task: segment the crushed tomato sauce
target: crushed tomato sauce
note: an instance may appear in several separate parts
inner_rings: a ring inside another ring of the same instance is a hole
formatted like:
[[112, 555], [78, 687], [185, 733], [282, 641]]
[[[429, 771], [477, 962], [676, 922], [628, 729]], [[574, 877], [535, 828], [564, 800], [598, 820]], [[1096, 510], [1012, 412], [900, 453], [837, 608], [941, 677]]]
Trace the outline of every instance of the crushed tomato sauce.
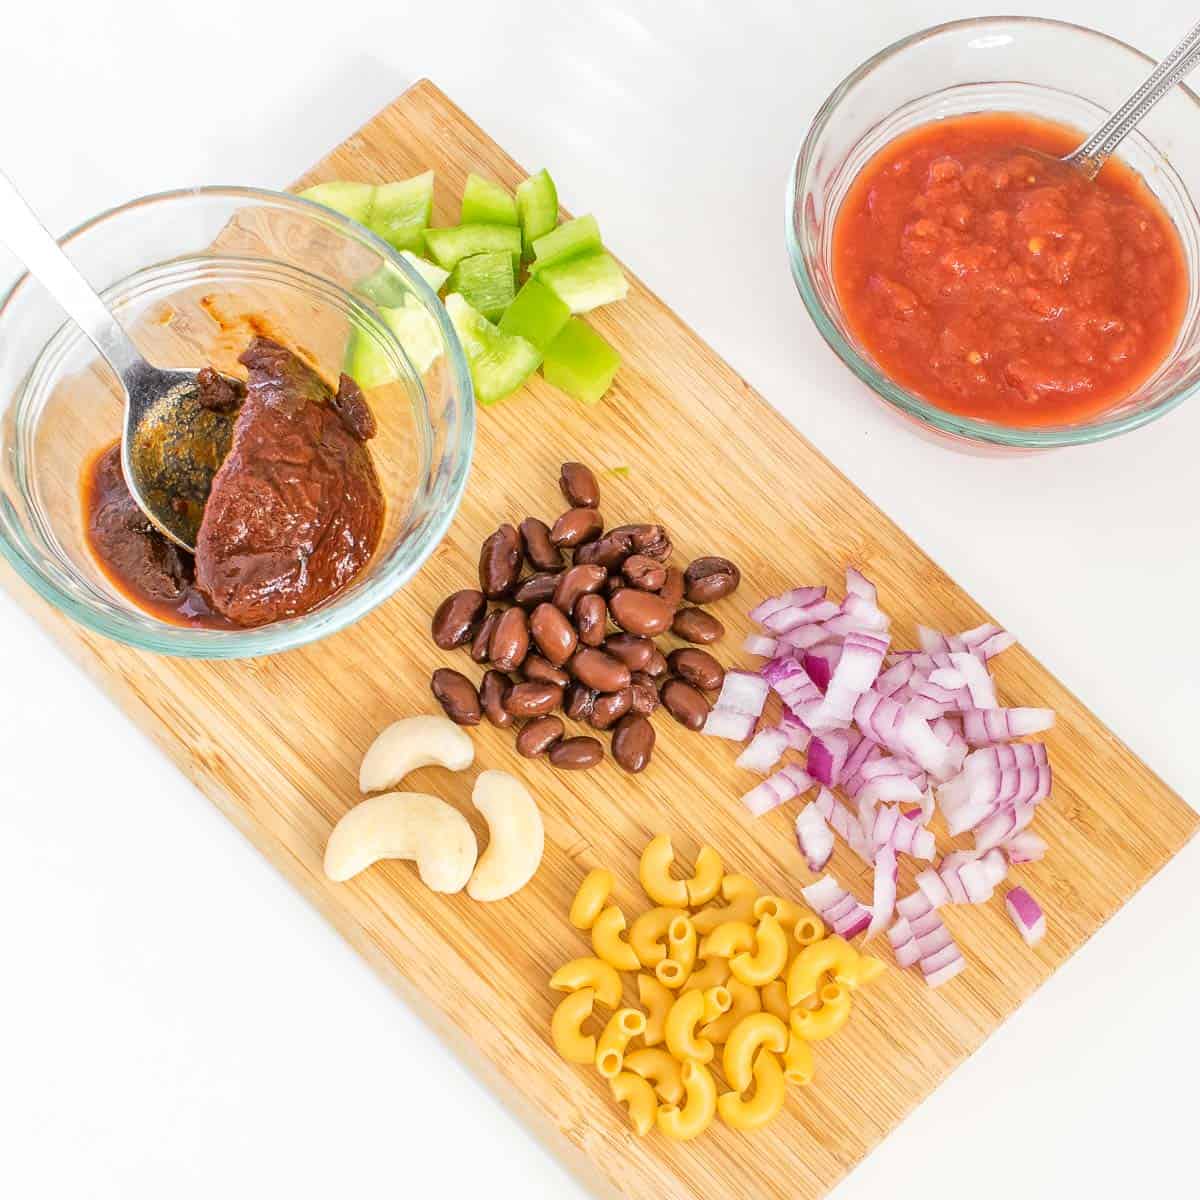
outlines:
[[1168, 215], [1137, 173], [1114, 158], [1093, 183], [1071, 168], [1022, 151], [1030, 149], [1058, 157], [1082, 140], [1072, 129], [1025, 115], [996, 113], [956, 117], [922, 126], [890, 142], [856, 177], [837, 215], [833, 244], [834, 283], [850, 330], [886, 375], [938, 407], [960, 415], [1022, 426], [1058, 425], [1092, 417], [1130, 395], [1167, 357], [1180, 330], [1188, 300], [1188, 275], [1180, 239]]

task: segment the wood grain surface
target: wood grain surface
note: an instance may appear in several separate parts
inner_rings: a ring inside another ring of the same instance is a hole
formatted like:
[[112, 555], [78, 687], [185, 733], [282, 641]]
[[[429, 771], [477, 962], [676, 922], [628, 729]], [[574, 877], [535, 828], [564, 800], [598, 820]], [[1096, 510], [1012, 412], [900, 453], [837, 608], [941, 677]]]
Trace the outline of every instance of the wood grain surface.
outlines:
[[[346, 886], [330, 884], [321, 873], [322, 850], [334, 821], [356, 801], [356, 765], [378, 729], [398, 717], [432, 710], [427, 679], [439, 664], [480, 675], [464, 653], [443, 654], [429, 641], [429, 617], [441, 597], [473, 580], [480, 540], [500, 522], [561, 512], [557, 465], [578, 458], [596, 469], [608, 523], [653, 519], [669, 527], [680, 564], [701, 553], [726, 554], [743, 568], [742, 591], [713, 607], [730, 632], [717, 657], [735, 663], [751, 602], [799, 582], [829, 582], [840, 596], [843, 565], [852, 561], [877, 582], [899, 645], [912, 645], [917, 621], [952, 631], [979, 623], [987, 615], [660, 301], [633, 278], [629, 299], [590, 316], [625, 358], [613, 392], [598, 408], [581, 408], [539, 380], [479, 418], [477, 449], [465, 500], [443, 544], [407, 589], [353, 628], [319, 644], [273, 658], [239, 663], [188, 662], [145, 655], [85, 633], [50, 610], [5, 567], [3, 581], [197, 785], [529, 1122], [595, 1192], [658, 1200], [689, 1197], [813, 1198], [823, 1195], [1126, 901], [1194, 832], [1198, 817], [1020, 646], [993, 660], [1003, 703], [1052, 706], [1060, 719], [1047, 740], [1057, 785], [1034, 826], [1053, 846], [1047, 861], [1014, 872], [1045, 904], [1050, 933], [1034, 951], [1023, 947], [997, 899], [979, 909], [951, 909], [946, 920], [971, 964], [967, 973], [935, 993], [916, 974], [893, 969], [859, 996], [851, 1025], [817, 1050], [818, 1077], [810, 1088], [793, 1091], [781, 1119], [752, 1138], [719, 1128], [688, 1146], [633, 1137], [597, 1072], [562, 1063], [550, 1045], [548, 974], [587, 945], [564, 915], [584, 871], [605, 864], [617, 874], [617, 898], [630, 915], [648, 905], [636, 883], [637, 856], [652, 833], [670, 831], [685, 858], [706, 841], [767, 889], [793, 895], [809, 879], [791, 835], [794, 805], [754, 821], [736, 800], [755, 780], [734, 767], [735, 745], [687, 733], [659, 712], [657, 755], [645, 775], [629, 778], [610, 761], [589, 774], [565, 774], [515, 756], [510, 732], [476, 729], [477, 767], [457, 777], [431, 768], [412, 775], [406, 786], [440, 793], [465, 810], [483, 841], [487, 832], [467, 800], [477, 771], [498, 766], [524, 777], [539, 800], [547, 826], [546, 858], [535, 880], [514, 898], [490, 906], [427, 892], [409, 863], [380, 864]], [[435, 224], [454, 224], [464, 178], [472, 169], [514, 186], [526, 173], [432, 85], [422, 81], [317, 165], [301, 183], [337, 178], [383, 181], [437, 168]], [[832, 864], [843, 883], [868, 897], [862, 864], [841, 848]], [[330, 1036], [353, 1013], [330, 1014]]]

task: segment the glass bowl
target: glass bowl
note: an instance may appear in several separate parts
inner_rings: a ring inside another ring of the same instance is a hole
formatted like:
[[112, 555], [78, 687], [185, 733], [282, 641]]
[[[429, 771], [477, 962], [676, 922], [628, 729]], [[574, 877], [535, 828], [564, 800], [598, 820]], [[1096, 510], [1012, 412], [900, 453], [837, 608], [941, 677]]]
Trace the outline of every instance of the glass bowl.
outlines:
[[[77, 229], [63, 242], [66, 250], [152, 362], [244, 373], [235, 359], [257, 332], [289, 346], [335, 386], [350, 337], [365, 339], [384, 367], [366, 391], [380, 430], [369, 446], [388, 506], [376, 555], [348, 588], [305, 616], [251, 629], [209, 629], [170, 624], [136, 607], [98, 570], [85, 540], [80, 477], [89, 458], [121, 435], [122, 399], [117, 378], [40, 285], [0, 252], [0, 552], [43, 598], [86, 628], [143, 650], [197, 658], [241, 658], [284, 651], [343, 629], [392, 595], [413, 575], [440, 541], [460, 502], [471, 460], [475, 430], [474, 393], [460, 346], [436, 294], [392, 248], [358, 225], [322, 207], [289, 195], [245, 188], [213, 187], [152, 195], [102, 214]], [[377, 311], [380, 305], [419, 309], [426, 348], [416, 367]]]
[[787, 240], [793, 275], [806, 307], [823, 337], [848, 367], [888, 404], [929, 431], [978, 445], [1030, 449], [1090, 443], [1140, 427], [1176, 407], [1200, 385], [1200, 219], [1193, 198], [1200, 194], [1200, 101], [1190, 89], [1177, 86], [1124, 142], [1117, 153], [1144, 178], [1178, 228], [1189, 273], [1189, 296], [1181, 331], [1168, 358], [1131, 396], [1086, 421], [1063, 426], [1015, 427], [945, 412], [886, 378], [848, 329], [835, 290], [831, 265], [834, 222], [850, 184], [869, 159], [892, 139], [920, 124], [982, 110], [1028, 112], [1089, 133], [1143, 81], [1154, 61], [1124, 43], [1084, 27], [1039, 18], [997, 17], [965, 20], [935, 27], [896, 42], [854, 70], [826, 100], [810, 127], [789, 180], [787, 196]]

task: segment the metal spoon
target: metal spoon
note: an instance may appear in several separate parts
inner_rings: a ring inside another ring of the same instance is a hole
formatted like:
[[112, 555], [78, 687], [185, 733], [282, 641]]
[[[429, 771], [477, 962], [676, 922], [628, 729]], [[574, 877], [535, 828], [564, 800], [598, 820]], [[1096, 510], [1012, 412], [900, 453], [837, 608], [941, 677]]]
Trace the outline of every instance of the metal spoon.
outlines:
[[[98, 349], [116, 373], [125, 393], [125, 416], [122, 440], [122, 468], [131, 495], [154, 526], [183, 548], [194, 552], [200, 521], [213, 477], [230, 447], [234, 414], [205, 408], [199, 401], [198, 370], [157, 368], [146, 361], [111, 312], [26, 203], [10, 180], [0, 171], [0, 237]], [[224, 375], [241, 393], [243, 384]]]
[[1094, 179], [1116, 148], [1150, 110], [1200, 63], [1200, 23], [1197, 23], [1166, 57], [1162, 59], [1136, 91], [1090, 136], [1078, 147], [1060, 160], [1078, 169], [1089, 179]]

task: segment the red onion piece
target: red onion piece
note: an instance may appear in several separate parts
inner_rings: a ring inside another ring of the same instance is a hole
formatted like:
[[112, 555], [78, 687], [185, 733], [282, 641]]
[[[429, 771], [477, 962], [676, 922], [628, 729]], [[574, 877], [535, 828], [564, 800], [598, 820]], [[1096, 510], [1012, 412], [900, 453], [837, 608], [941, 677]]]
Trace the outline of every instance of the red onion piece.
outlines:
[[901, 918], [888, 930], [888, 937], [891, 944], [897, 965], [903, 969], [917, 964], [921, 955], [919, 945], [907, 921]]
[[966, 962], [956, 945], [951, 945], [933, 959], [921, 962], [922, 973], [928, 986], [935, 989], [940, 987], [965, 970]]
[[1013, 835], [999, 845], [1007, 857], [1010, 865], [1017, 865], [1039, 861], [1045, 856], [1048, 848], [1047, 843], [1034, 832], [1025, 831]]
[[736, 760], [736, 765], [741, 768], [767, 775], [790, 746], [787, 733], [777, 728], [765, 728], [758, 731]]
[[814, 872], [822, 871], [832, 856], [835, 844], [834, 836], [821, 813], [814, 803], [809, 803], [802, 808], [795, 821], [795, 828], [798, 845], [805, 857], [808, 868]]
[[755, 623], [762, 624], [768, 618], [790, 606], [805, 607], [824, 599], [827, 590], [823, 586], [792, 589], [776, 597], [769, 598], [750, 611], [749, 616]]
[[828, 687], [836, 661], [832, 652], [824, 648], [817, 650], [807, 650], [802, 654], [801, 663], [816, 687], [823, 693]]
[[984, 747], [994, 743], [1011, 741], [1016, 738], [1045, 731], [1053, 726], [1055, 718], [1053, 710], [1041, 708], [993, 708], [985, 710], [971, 709], [962, 712], [963, 733], [970, 746]]
[[897, 877], [898, 867], [896, 854], [890, 844], [882, 846], [877, 852], [874, 864], [874, 878], [871, 917], [866, 933], [869, 939], [886, 929], [894, 914], [897, 897]]
[[938, 908], [951, 902], [951, 896], [944, 882], [936, 871], [932, 868], [921, 872], [916, 876], [915, 881], [920, 892], [934, 909]]
[[844, 734], [836, 731], [821, 734], [813, 737], [808, 747], [807, 768], [810, 775], [825, 785], [834, 786], [839, 782], [842, 770], [851, 749], [850, 739]]
[[808, 791], [817, 784], [802, 769], [792, 764], [788, 764], [743, 795], [742, 802], [753, 816], [760, 816]]
[[785, 634], [803, 625], [822, 623], [838, 615], [839, 607], [828, 600], [818, 600], [808, 605], [787, 604], [768, 615], [760, 622], [766, 630], [777, 635]]
[[715, 707], [708, 713], [701, 731], [705, 735], [742, 742], [749, 738], [754, 731], [757, 719], [754, 715]]
[[877, 587], [854, 567], [846, 567], [846, 591], [847, 595], [859, 596], [866, 600], [873, 605], [877, 605], [878, 601]]
[[1005, 897], [1006, 908], [1010, 917], [1027, 945], [1032, 947], [1042, 940], [1046, 931], [1046, 925], [1044, 913], [1037, 901], [1022, 887], [1013, 887]]
[[903, 919], [912, 922], [928, 915], [935, 907], [921, 891], [915, 891], [899, 899], [896, 905], [897, 911]]
[[777, 639], [758, 634], [750, 633], [742, 643], [742, 649], [747, 653], [758, 656], [771, 658], [776, 655], [778, 647]]
[[886, 639], [864, 633], [851, 633], [845, 638], [840, 659], [827, 687], [822, 705], [806, 722], [815, 733], [847, 724], [851, 721], [858, 698], [870, 688], [879, 672], [887, 646]]

